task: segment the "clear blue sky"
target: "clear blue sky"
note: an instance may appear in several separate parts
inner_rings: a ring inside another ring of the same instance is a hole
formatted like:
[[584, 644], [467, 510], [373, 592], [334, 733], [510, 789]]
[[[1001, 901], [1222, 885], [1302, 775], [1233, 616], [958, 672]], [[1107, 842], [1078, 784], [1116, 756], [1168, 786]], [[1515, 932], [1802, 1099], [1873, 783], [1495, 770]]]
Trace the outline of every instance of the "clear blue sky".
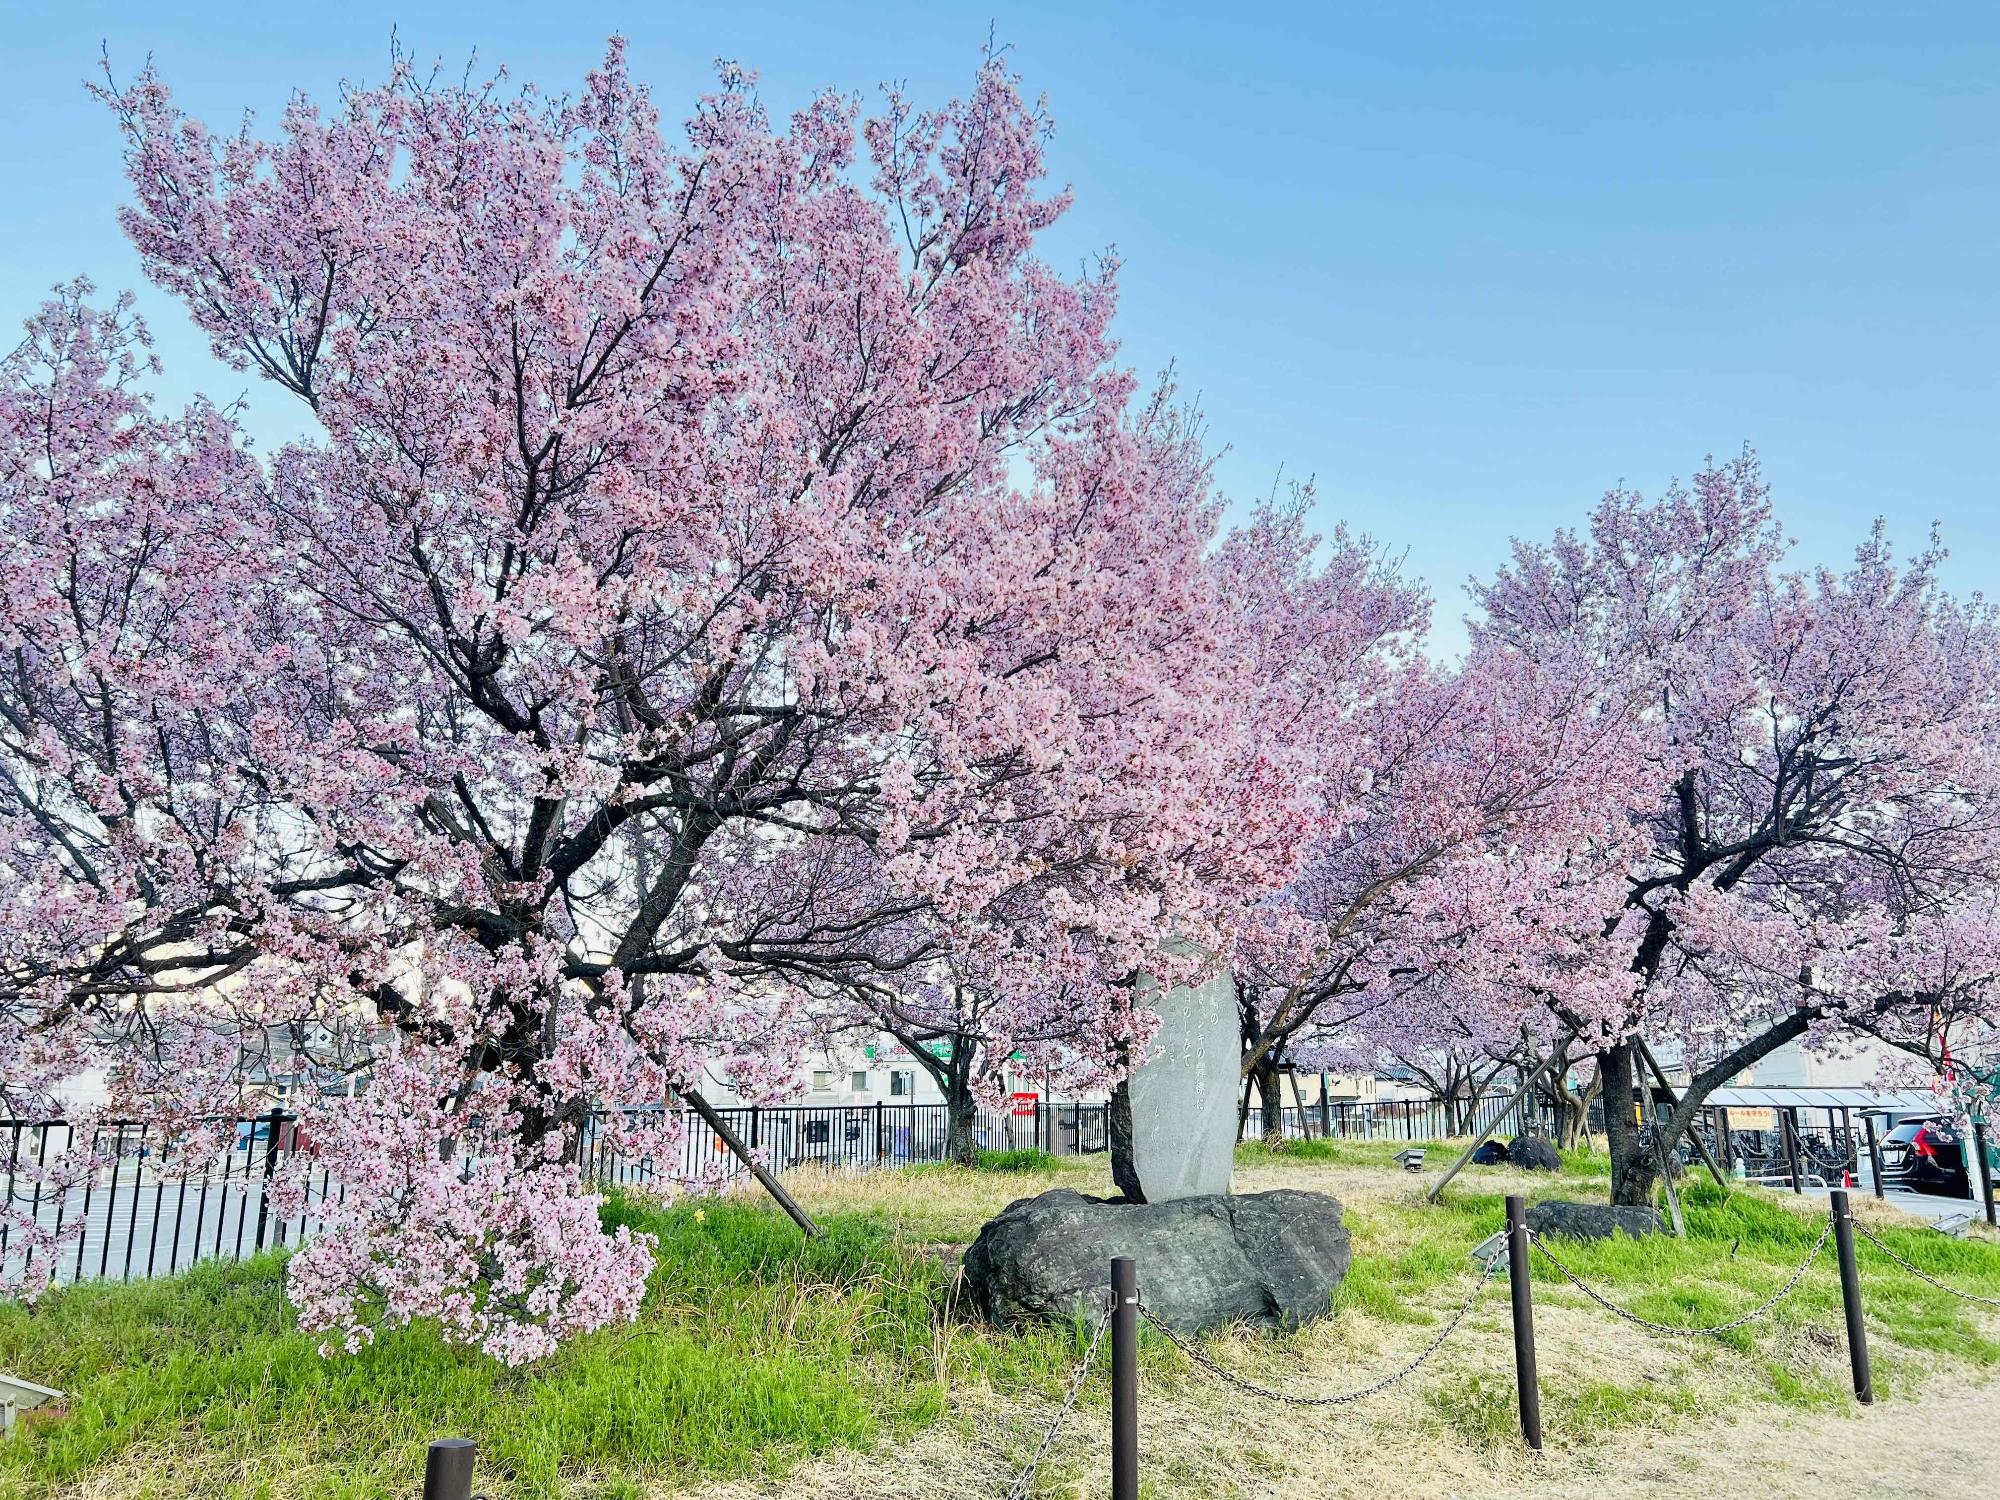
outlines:
[[[1050, 248], [1064, 262], [1114, 242], [1126, 261], [1120, 329], [1127, 359], [1149, 375], [1173, 358], [1230, 450], [1221, 474], [1238, 499], [1267, 491], [1278, 474], [1317, 476], [1325, 521], [1343, 518], [1398, 547], [1439, 593], [1445, 650], [1457, 643], [1462, 580], [1501, 561], [1510, 534], [1545, 535], [1621, 479], [1647, 490], [1749, 440], [1760, 449], [1803, 562], [1841, 562], [1877, 514], [1908, 549], [1942, 522], [1956, 588], [2000, 594], [1994, 453], [2000, 406], [2000, 5], [1618, 5], [995, 5], [566, 3], [562, 4], [7, 4], [0, 56], [0, 314], [11, 327], [55, 280], [86, 272], [105, 288], [140, 284], [136, 261], [112, 221], [123, 194], [112, 122], [81, 91], [103, 42], [123, 76], [152, 54], [185, 106], [225, 127], [247, 106], [268, 121], [295, 87], [325, 97], [340, 79], [380, 79], [394, 27], [418, 55], [481, 56], [557, 92], [573, 85], [615, 29], [630, 37], [632, 65], [676, 119], [722, 55], [754, 67], [773, 110], [787, 110], [823, 84], [867, 93], [891, 77], [931, 100], [963, 88], [991, 23], [1059, 122], [1052, 165], [1080, 196]], [[214, 364], [175, 307], [142, 291], [176, 394], [193, 387], [233, 397], [246, 381]], [[252, 427], [269, 442], [297, 423], [272, 392], [252, 390]]]

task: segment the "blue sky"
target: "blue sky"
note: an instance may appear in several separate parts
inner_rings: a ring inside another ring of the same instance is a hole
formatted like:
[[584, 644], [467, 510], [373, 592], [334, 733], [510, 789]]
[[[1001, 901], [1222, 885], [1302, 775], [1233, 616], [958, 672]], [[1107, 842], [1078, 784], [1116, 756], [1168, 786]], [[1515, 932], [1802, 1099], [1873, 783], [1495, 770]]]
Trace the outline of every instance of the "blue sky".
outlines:
[[[1265, 493], [1280, 476], [1316, 476], [1325, 523], [1342, 518], [1400, 550], [1440, 596], [1441, 647], [1457, 644], [1462, 580], [1502, 561], [1510, 535], [1546, 535], [1620, 479], [1646, 491], [1748, 441], [1760, 450], [1801, 561], [1839, 563], [1878, 514], [1908, 549], [1941, 522], [1955, 588], [2000, 594], [1994, 453], [2000, 402], [2000, 5], [1837, 5], [1244, 5], [638, 4], [39, 4], [8, 0], [0, 62], [0, 315], [11, 327], [54, 281], [85, 272], [106, 288], [141, 284], [112, 216], [124, 193], [111, 121], [81, 91], [103, 42], [126, 77], [151, 53], [186, 108], [226, 127], [247, 107], [270, 120], [290, 91], [382, 77], [393, 28], [416, 54], [499, 62], [557, 92], [574, 84], [614, 30], [630, 37], [632, 65], [675, 118], [725, 56], [755, 67], [775, 111], [828, 84], [869, 95], [887, 78], [932, 101], [964, 87], [991, 24], [1058, 121], [1052, 167], [1079, 195], [1048, 249], [1062, 264], [1114, 243], [1126, 262], [1120, 328], [1127, 360], [1149, 375], [1173, 359], [1229, 451], [1220, 473], [1238, 499]], [[141, 291], [175, 394], [244, 392], [162, 295]], [[251, 388], [251, 427], [268, 443], [298, 423], [277, 393]]]

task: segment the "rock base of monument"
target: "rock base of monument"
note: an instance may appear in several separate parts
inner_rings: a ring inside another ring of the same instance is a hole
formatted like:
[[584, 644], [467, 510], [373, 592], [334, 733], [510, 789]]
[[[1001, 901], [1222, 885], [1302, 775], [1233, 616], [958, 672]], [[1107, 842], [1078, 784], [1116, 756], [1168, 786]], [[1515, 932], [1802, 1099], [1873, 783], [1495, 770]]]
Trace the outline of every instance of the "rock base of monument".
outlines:
[[1332, 1295], [1350, 1265], [1350, 1239], [1336, 1198], [1292, 1189], [1245, 1195], [1211, 1195], [1143, 1205], [1090, 1198], [1065, 1188], [1013, 1203], [983, 1228], [963, 1259], [972, 1301], [997, 1325], [1092, 1319], [1106, 1307], [1110, 1260], [1117, 1255], [1135, 1259], [1141, 1298], [1156, 1317], [1187, 1335], [1238, 1322], [1269, 1329], [1293, 1328], [1330, 1313]]
[[1586, 1204], [1560, 1200], [1549, 1200], [1529, 1206], [1526, 1217], [1527, 1226], [1533, 1234], [1576, 1239], [1604, 1239], [1621, 1232], [1634, 1238], [1664, 1232], [1664, 1223], [1658, 1211], [1649, 1207]]

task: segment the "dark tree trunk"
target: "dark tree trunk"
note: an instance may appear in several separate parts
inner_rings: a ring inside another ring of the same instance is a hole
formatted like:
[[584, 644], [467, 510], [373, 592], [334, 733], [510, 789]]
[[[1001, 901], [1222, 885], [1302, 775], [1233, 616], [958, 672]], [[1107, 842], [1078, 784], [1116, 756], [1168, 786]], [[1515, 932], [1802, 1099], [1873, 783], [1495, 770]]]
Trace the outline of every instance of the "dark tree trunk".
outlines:
[[1269, 1061], [1268, 1057], [1256, 1065], [1254, 1072], [1262, 1117], [1262, 1140], [1269, 1149], [1281, 1149], [1285, 1142], [1283, 1122], [1281, 1076], [1276, 1066]]
[[1652, 1207], [1658, 1181], [1659, 1165], [1654, 1153], [1648, 1151], [1634, 1116], [1634, 1091], [1637, 1080], [1638, 1050], [1635, 1040], [1628, 1038], [1597, 1054], [1600, 1077], [1603, 1081], [1605, 1132], [1611, 1163], [1611, 1201], [1615, 1205]]
[[955, 1067], [952, 1071], [950, 1092], [947, 1098], [947, 1155], [951, 1161], [968, 1168], [978, 1166], [978, 1152], [975, 1137], [977, 1106], [966, 1080]]
[[950, 1055], [942, 1057], [925, 1045], [935, 1035], [892, 1033], [908, 1050], [912, 1059], [929, 1074], [938, 1087], [945, 1104], [947, 1125], [945, 1159], [967, 1167], [977, 1167], [977, 1148], [975, 1133], [978, 1109], [971, 1085], [977, 1069], [980, 1044], [978, 1036], [962, 1031], [949, 1033]]
[[1113, 1088], [1107, 1109], [1107, 1132], [1113, 1182], [1128, 1202], [1142, 1204], [1146, 1202], [1138, 1177], [1134, 1155], [1134, 1135], [1132, 1109], [1128, 1084], [1122, 1080]]

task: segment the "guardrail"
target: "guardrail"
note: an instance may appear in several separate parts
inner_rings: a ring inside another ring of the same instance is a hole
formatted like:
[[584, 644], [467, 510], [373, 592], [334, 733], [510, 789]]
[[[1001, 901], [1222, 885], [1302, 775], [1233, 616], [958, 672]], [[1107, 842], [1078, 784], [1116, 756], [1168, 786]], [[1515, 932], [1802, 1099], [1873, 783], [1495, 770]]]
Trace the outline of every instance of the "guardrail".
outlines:
[[[1314, 1139], [1432, 1141], [1479, 1134], [1492, 1126], [1514, 1105], [1512, 1092], [1484, 1095], [1469, 1112], [1463, 1104], [1448, 1106], [1439, 1100], [1343, 1101], [1282, 1106], [1279, 1112], [1281, 1132], [1286, 1139]], [[1256, 1104], [1246, 1110], [1240, 1136], [1244, 1141], [1263, 1138], [1265, 1112]], [[1531, 1123], [1540, 1123], [1531, 1100]]]

